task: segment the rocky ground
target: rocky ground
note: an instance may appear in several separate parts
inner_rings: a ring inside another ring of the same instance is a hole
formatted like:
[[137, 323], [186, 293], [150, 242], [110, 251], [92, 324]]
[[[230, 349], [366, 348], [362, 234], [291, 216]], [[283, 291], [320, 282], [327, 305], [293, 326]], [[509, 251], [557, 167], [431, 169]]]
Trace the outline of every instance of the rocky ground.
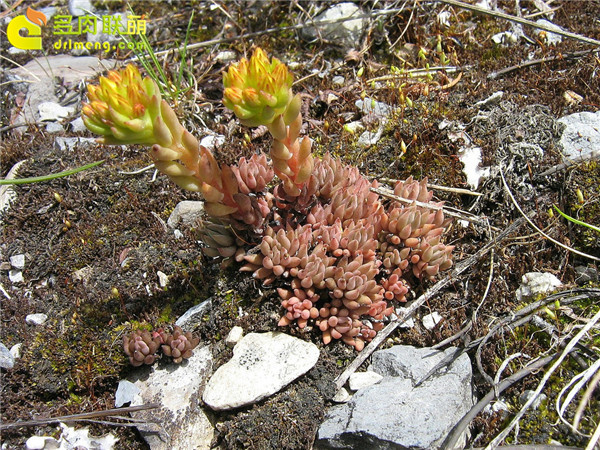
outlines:
[[[359, 7], [360, 20], [336, 22], [336, 31], [310, 25], [335, 7], [330, 2], [160, 2], [129, 2], [132, 11], [148, 18], [147, 38], [175, 92], [170, 101], [184, 123], [226, 164], [270, 147], [269, 135], [242, 127], [222, 105], [222, 74], [230, 62], [249, 55], [257, 45], [288, 64], [295, 76], [294, 91], [303, 93], [303, 114], [315, 154], [331, 153], [383, 183], [410, 176], [462, 191], [434, 190], [435, 198], [462, 212], [444, 236], [454, 249], [457, 271], [438, 275], [446, 284], [417, 305], [413, 320], [385, 337], [374, 354], [357, 371], [381, 382], [358, 392], [350, 403], [337, 404], [336, 382], [358, 353], [339, 341], [324, 346], [315, 330], [276, 327], [282, 311], [273, 288], [262, 288], [234, 263], [224, 266], [202, 255], [194, 213], [179, 215], [178, 203], [201, 197], [181, 190], [151, 168], [145, 147], [97, 145], [79, 120], [86, 79], [92, 82], [108, 68], [131, 61], [136, 56], [125, 48], [107, 53], [57, 50], [46, 44], [57, 41], [48, 25], [43, 30], [44, 51], [15, 51], [5, 38], [1, 42], [0, 176], [19, 178], [47, 175], [102, 160], [101, 165], [62, 179], [0, 188], [0, 258], [2, 446], [20, 449], [30, 436], [69, 434], [47, 419], [114, 408], [121, 379], [143, 389], [165, 376], [193, 406], [176, 425], [185, 428], [202, 413], [206, 444], [219, 448], [309, 448], [313, 445], [367, 445], [354, 440], [370, 417], [369, 409], [385, 411], [390, 399], [377, 386], [401, 393], [406, 379], [419, 380], [432, 366], [396, 368], [394, 352], [440, 345], [446, 355], [467, 348], [446, 376], [462, 367], [472, 374], [472, 393], [488, 408], [469, 417], [467, 446], [486, 446], [506, 427], [548, 373], [541, 403], [520, 417], [518, 436], [509, 433], [506, 443], [586, 446], [599, 423], [598, 361], [600, 356], [598, 328], [600, 233], [561, 218], [552, 205], [588, 224], [600, 225], [600, 56], [593, 44], [440, 2], [358, 2], [341, 8], [347, 13]], [[300, 370], [298, 379], [267, 398], [213, 411], [210, 400], [199, 398], [212, 373], [232, 358], [231, 330], [237, 327], [248, 337], [281, 330], [313, 346], [307, 354], [319, 353], [315, 365]], [[180, 367], [162, 361], [153, 369], [132, 368], [122, 350], [121, 337], [133, 329], [171, 327], [190, 307], [206, 305], [185, 327], [201, 339], [193, 360]], [[600, 40], [600, 1], [545, 2], [537, 1], [479, 2], [488, 12], [502, 11], [534, 21], [543, 18], [579, 36]], [[115, 435], [118, 448], [160, 448], [152, 419], [169, 424], [168, 409], [133, 414], [146, 425], [122, 427], [124, 420], [97, 416], [89, 423], [91, 436]], [[77, 14], [75, 2], [17, 1], [14, 11], [0, 1], [3, 25], [30, 6], [47, 14]], [[572, 354], [550, 371], [551, 362], [528, 374], [528, 365], [557, 354], [587, 325], [589, 329]], [[124, 2], [95, 2], [84, 6], [106, 16], [129, 11]], [[582, 373], [583, 382], [560, 417], [555, 404], [566, 396], [561, 390]], [[415, 284], [405, 307], [411, 307], [434, 283]], [[333, 423], [348, 414], [365, 419], [342, 432]], [[492, 383], [524, 375], [493, 398]], [[188, 33], [189, 51], [160, 53], [183, 44]], [[203, 377], [190, 391], [186, 386], [192, 372]], [[440, 446], [460, 417], [456, 417], [435, 444]], [[432, 395], [429, 391], [412, 391], [417, 402]], [[376, 439], [401, 445], [382, 430]], [[14, 422], [40, 421], [26, 427], [14, 427]], [[82, 35], [75, 40], [94, 40], [98, 37]]]

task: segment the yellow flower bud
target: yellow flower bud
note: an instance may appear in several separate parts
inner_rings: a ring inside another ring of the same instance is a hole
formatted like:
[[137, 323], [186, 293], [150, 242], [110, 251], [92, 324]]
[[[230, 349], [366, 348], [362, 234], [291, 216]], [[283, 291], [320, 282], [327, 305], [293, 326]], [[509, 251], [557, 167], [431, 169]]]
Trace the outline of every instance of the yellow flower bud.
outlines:
[[289, 72], [286, 65], [274, 58], [270, 61], [263, 49], [257, 48], [250, 59], [243, 59], [239, 62], [231, 65], [223, 77], [224, 89], [223, 101], [226, 107], [233, 111], [244, 125], [248, 126], [269, 125], [275, 117], [284, 113], [292, 99], [292, 93], [291, 89], [293, 77]]

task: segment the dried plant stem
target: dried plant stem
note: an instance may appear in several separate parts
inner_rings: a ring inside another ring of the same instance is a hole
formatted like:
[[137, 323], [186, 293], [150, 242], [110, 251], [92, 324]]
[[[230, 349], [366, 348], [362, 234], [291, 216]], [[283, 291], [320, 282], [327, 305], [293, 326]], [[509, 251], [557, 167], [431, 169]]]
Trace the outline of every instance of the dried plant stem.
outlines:
[[442, 450], [450, 450], [455, 448], [455, 445], [459, 438], [470, 423], [497, 395], [523, 378], [528, 375], [550, 363], [557, 353], [543, 358], [536, 361], [527, 366], [516, 373], [501, 381], [498, 385], [493, 388], [476, 404], [468, 412], [455, 426], [446, 438], [441, 447]]
[[456, 0], [437, 0], [437, 1], [464, 9], [499, 18], [529, 26], [566, 37], [597, 46], [600, 46], [600, 41], [574, 33], [562, 30], [558, 30], [544, 24], [540, 24], [523, 18], [507, 14], [497, 11], [492, 11], [488, 9], [474, 5], [469, 4]]
[[600, 159], [600, 149], [593, 149], [591, 152], [584, 155], [579, 156], [571, 160], [565, 161], [565, 162], [551, 168], [536, 176], [537, 178], [553, 174], [557, 172], [568, 168], [580, 163], [595, 159]]
[[546, 63], [558, 61], [570, 60], [582, 57], [587, 55], [593, 52], [598, 51], [598, 49], [589, 49], [591, 50], [580, 51], [567, 54], [563, 54], [556, 56], [551, 57], [532, 60], [528, 61], [494, 72], [490, 73], [486, 78], [493, 79], [502, 76], [514, 71], [521, 69]]
[[571, 339], [559, 357], [545, 374], [535, 390], [533, 394], [521, 409], [515, 416], [507, 427], [494, 438], [485, 449], [493, 449], [500, 445], [500, 444], [517, 425], [525, 413], [537, 398], [545, 386], [547, 382], [552, 375], [560, 366], [569, 353], [574, 350], [575, 347], [579, 342], [595, 324], [600, 318], [600, 311], [598, 311], [592, 318], [580, 331], [575, 337]]
[[554, 239], [545, 233], [534, 224], [529, 217], [527, 217], [517, 202], [512, 193], [506, 181], [502, 168], [500, 168], [500, 172], [504, 187], [512, 201], [514, 205], [532, 227], [539, 233], [552, 242], [569, 251], [584, 257], [591, 259], [595, 261], [600, 261], [600, 258], [593, 256], [577, 250], [562, 243]]
[[389, 323], [383, 330], [379, 331], [375, 337], [358, 355], [352, 363], [337, 377], [335, 382], [336, 390], [338, 390], [345, 384], [348, 379], [370, 355], [396, 328], [407, 320], [430, 298], [435, 295], [454, 280], [458, 276], [475, 264], [493, 248], [508, 236], [516, 231], [524, 223], [524, 219], [519, 218], [491, 240], [475, 254], [457, 264], [452, 272], [443, 279], [439, 281], [411, 304], [406, 310], [403, 316]]
[[52, 418], [18, 422], [6, 423], [0, 424], [0, 430], [23, 427], [45, 425], [53, 423], [78, 421], [84, 419], [86, 420], [94, 418], [112, 416], [116, 414], [133, 412], [158, 408], [161, 405], [155, 403], [145, 405], [133, 406], [122, 408], [117, 408], [100, 411], [96, 411], [84, 413], [62, 416]]
[[[427, 187], [431, 189], [441, 191], [474, 196], [481, 196], [485, 194], [474, 191], [467, 189], [450, 187], [428, 183], [427, 182]], [[401, 180], [386, 178], [377, 178], [379, 181], [390, 184], [394, 184]]]
[[473, 222], [487, 225], [487, 220], [478, 216], [462, 211], [458, 210], [454, 208], [450, 208], [408, 199], [394, 195], [392, 191], [382, 188], [371, 188], [371, 191], [376, 193], [386, 198], [407, 204], [415, 204], [420, 207], [435, 210], [443, 210], [446, 215], [471, 222]]

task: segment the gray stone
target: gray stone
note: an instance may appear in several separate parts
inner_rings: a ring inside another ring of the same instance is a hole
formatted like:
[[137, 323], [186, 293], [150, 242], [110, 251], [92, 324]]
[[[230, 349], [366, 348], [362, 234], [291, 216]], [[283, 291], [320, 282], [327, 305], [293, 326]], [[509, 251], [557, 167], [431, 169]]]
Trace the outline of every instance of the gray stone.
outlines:
[[516, 292], [516, 296], [519, 301], [523, 299], [541, 294], [546, 294], [551, 292], [562, 286], [562, 282], [557, 277], [550, 273], [534, 272], [529, 272], [522, 276], [522, 283]]
[[381, 375], [375, 372], [371, 371], [367, 371], [365, 372], [356, 372], [351, 375], [349, 379], [349, 386], [352, 391], [356, 391], [363, 388], [373, 385], [383, 379]]
[[394, 109], [393, 107], [382, 102], [376, 101], [373, 99], [366, 97], [364, 100], [360, 99], [355, 102], [355, 106], [360, 110], [363, 115], [371, 115], [377, 118], [382, 119], [387, 119]]
[[56, 137], [54, 144], [56, 149], [64, 152], [68, 152], [79, 151], [91, 148], [98, 144], [95, 138], [73, 137]]
[[[558, 34], [537, 29], [539, 30], [536, 30], [538, 35], [545, 35], [545, 40], [547, 45], [554, 45], [558, 44], [562, 42], [562, 36]], [[537, 25], [538, 24], [544, 25], [549, 28], [553, 30], [560, 31], [564, 31], [564, 29], [557, 25], [545, 19], [540, 19], [536, 20]]]
[[599, 279], [599, 275], [598, 270], [593, 267], [588, 267], [580, 265], [575, 267], [575, 271], [578, 276], [576, 280], [578, 284], [584, 284], [591, 281], [597, 282]]
[[140, 388], [133, 383], [127, 380], [120, 380], [115, 395], [115, 407], [121, 407], [126, 404], [133, 402], [136, 395], [140, 394]]
[[471, 365], [467, 354], [461, 355], [449, 368], [441, 370], [416, 388], [415, 383], [454, 349], [441, 352], [426, 348], [420, 349], [408, 346], [395, 346], [389, 349], [374, 352], [370, 369], [385, 377], [378, 384], [359, 390], [348, 403], [330, 408], [318, 432], [315, 448], [367, 448], [372, 449], [417, 448], [435, 449], [439, 447], [451, 429], [474, 404], [471, 389]]
[[306, 23], [306, 27], [301, 29], [301, 36], [308, 40], [314, 40], [320, 38], [346, 48], [358, 48], [360, 45], [360, 40], [367, 22], [366, 18], [362, 17], [363, 13], [361, 9], [353, 3], [349, 2], [345, 2], [336, 4], [314, 18], [314, 22], [326, 21], [331, 23], [326, 23], [313, 26], [312, 21]]
[[200, 393], [212, 368], [212, 356], [209, 346], [194, 349], [194, 354], [185, 362], [180, 365], [172, 364], [141, 369], [138, 378], [130, 380], [140, 389], [140, 393], [134, 396], [131, 406], [153, 403], [157, 403], [161, 406], [157, 409], [136, 412], [131, 415], [135, 418], [146, 423], [137, 427], [152, 450], [191, 449], [200, 449], [209, 448], [214, 434], [213, 427], [200, 405]]
[[18, 254], [10, 257], [10, 263], [13, 268], [18, 269], [24, 269], [25, 265], [25, 255], [23, 254]]
[[193, 330], [202, 320], [202, 318], [212, 307], [212, 299], [210, 298], [191, 308], [182, 315], [175, 323], [175, 325], [179, 326], [185, 331]]
[[70, 122], [70, 126], [72, 131], [76, 133], [83, 132], [85, 132], [87, 129], [81, 117], [78, 117], [78, 118]]
[[12, 369], [14, 366], [15, 362], [15, 358], [11, 352], [9, 350], [4, 344], [0, 343], [0, 367], [6, 369]]
[[319, 357], [319, 349], [313, 344], [279, 332], [269, 332], [267, 333], [251, 333], [245, 336], [233, 349], [233, 357], [225, 364], [218, 368], [209, 381], [204, 392], [203, 399], [207, 405], [216, 410], [228, 410], [255, 403], [272, 395], [311, 369], [316, 363]]
[[[46, 89], [46, 95], [51, 93], [54, 99], [54, 77], [60, 77], [66, 86], [78, 85], [80, 82], [94, 77], [100, 73], [113, 68], [116, 66], [116, 60], [112, 59], [100, 59], [94, 56], [77, 57], [71, 55], [63, 54], [61, 55], [52, 55], [35, 58], [23, 66], [8, 70], [10, 74], [15, 75], [24, 80], [45, 83]], [[29, 93], [31, 93], [32, 86], [30, 86]]]
[[59, 123], [55, 122], [49, 122], [46, 126], [46, 132], [47, 132], [51, 134], [60, 133], [64, 131], [64, 127]]
[[59, 104], [55, 102], [44, 102], [38, 105], [39, 119], [42, 121], [59, 121], [65, 118], [74, 113], [75, 109], [72, 107], [64, 107]]
[[596, 160], [600, 158], [600, 121], [600, 110], [594, 113], [590, 112], [581, 112], [562, 117], [558, 121], [566, 126], [561, 137], [560, 142], [565, 160], [572, 160], [581, 157], [593, 156]]
[[204, 213], [204, 201], [182, 201], [177, 204], [167, 221], [167, 225], [172, 228], [176, 228], [180, 223], [186, 226], [197, 226]]
[[34, 313], [36, 314], [31, 314], [27, 315], [25, 320], [27, 324], [32, 325], [38, 326], [42, 325], [47, 321], [48, 317], [46, 314], [40, 313]]
[[76, 17], [87, 15], [94, 12], [94, 9], [92, 5], [91, 0], [68, 0], [68, 6], [69, 14]]

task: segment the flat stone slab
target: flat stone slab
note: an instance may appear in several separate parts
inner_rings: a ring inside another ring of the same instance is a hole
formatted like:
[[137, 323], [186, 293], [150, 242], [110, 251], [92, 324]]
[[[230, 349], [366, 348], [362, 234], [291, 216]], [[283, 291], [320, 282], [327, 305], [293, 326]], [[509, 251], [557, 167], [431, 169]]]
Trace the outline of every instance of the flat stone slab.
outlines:
[[415, 383], [421, 379], [448, 354], [455, 350], [450, 348], [444, 352], [407, 346], [395, 346], [389, 349], [374, 352], [370, 369], [384, 377], [379, 383], [359, 390], [348, 403], [330, 408], [325, 419], [318, 432], [315, 448], [422, 449], [435, 449], [439, 447], [451, 429], [469, 410], [473, 404], [471, 384], [471, 365], [468, 355], [464, 354], [455, 360], [449, 368], [443, 369], [415, 388]]
[[33, 81], [40, 81], [46, 79], [52, 80], [55, 77], [61, 77], [66, 84], [76, 84], [83, 80], [95, 77], [98, 74], [115, 67], [117, 60], [109, 59], [105, 59], [101, 60], [93, 56], [85, 56], [77, 57], [69, 55], [51, 55], [33, 59], [23, 66], [12, 69], [9, 72], [23, 79]]
[[209, 448], [214, 435], [214, 429], [200, 405], [201, 391], [212, 369], [212, 356], [209, 346], [195, 348], [191, 357], [180, 365], [175, 364], [159, 365], [141, 369], [136, 379], [129, 379], [141, 391], [133, 396], [131, 406], [154, 403], [158, 403], [160, 407], [156, 409], [146, 410], [133, 413], [134, 418], [147, 422], [137, 427], [152, 450], [191, 449], [200, 449]]
[[230, 361], [218, 368], [209, 381], [203, 395], [203, 400], [207, 405], [216, 410], [225, 410], [232, 409], [255, 403], [272, 395], [294, 380], [310, 370], [316, 363], [319, 357], [319, 349], [313, 344], [279, 332], [269, 332], [267, 333], [251, 333], [242, 338], [235, 346], [233, 350], [233, 356]]

